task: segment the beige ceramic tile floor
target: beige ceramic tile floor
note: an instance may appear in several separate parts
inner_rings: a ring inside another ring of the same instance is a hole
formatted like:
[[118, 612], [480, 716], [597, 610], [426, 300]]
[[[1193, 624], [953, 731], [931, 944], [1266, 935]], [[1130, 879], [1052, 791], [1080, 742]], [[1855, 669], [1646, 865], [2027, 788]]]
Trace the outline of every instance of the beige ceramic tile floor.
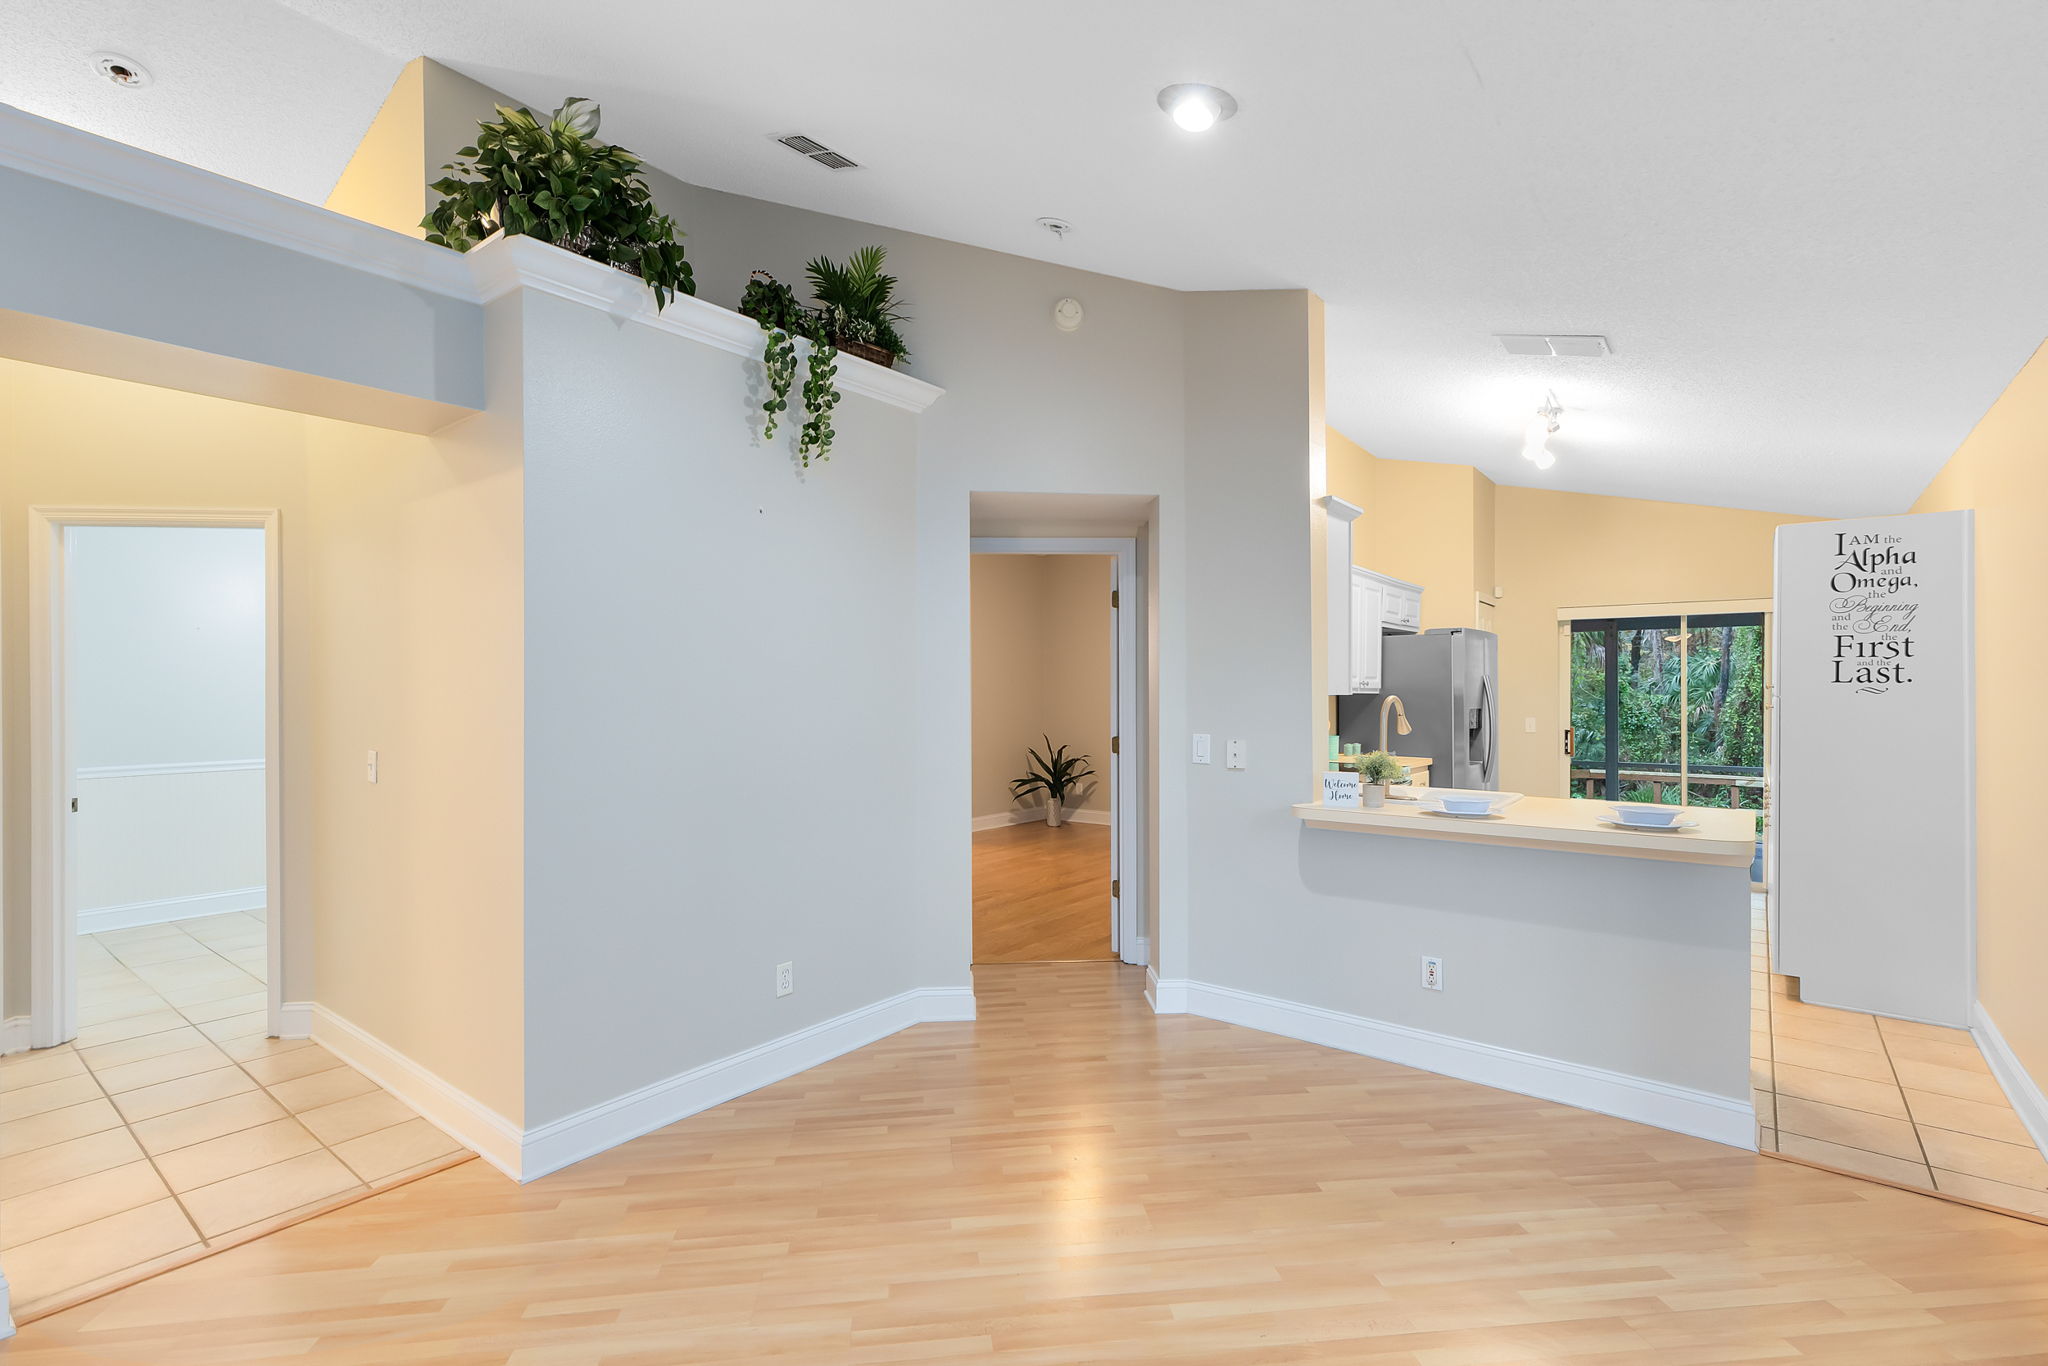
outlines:
[[1761, 1149], [2048, 1220], [2048, 1161], [2033, 1143], [1969, 1032], [1807, 1004], [1798, 999], [1798, 980], [1770, 973], [1765, 898], [1753, 898], [1752, 1072]]
[[239, 1241], [320, 1208], [468, 1157], [448, 1136], [315, 1043], [266, 1037], [264, 917], [240, 912], [81, 937], [79, 944], [79, 1032], [72, 1044], [0, 1058], [0, 1249], [18, 1319]]

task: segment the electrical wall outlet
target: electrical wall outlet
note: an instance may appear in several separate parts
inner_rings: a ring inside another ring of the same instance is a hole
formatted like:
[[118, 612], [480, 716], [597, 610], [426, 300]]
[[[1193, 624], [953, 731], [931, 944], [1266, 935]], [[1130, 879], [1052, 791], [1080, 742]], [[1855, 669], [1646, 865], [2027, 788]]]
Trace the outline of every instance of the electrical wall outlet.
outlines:
[[1443, 990], [1443, 959], [1433, 956], [1424, 956], [1422, 960], [1422, 985], [1424, 989], [1439, 991]]
[[775, 993], [778, 998], [792, 994], [794, 990], [794, 962], [785, 962], [777, 965], [775, 972]]
[[1246, 741], [1234, 739], [1227, 742], [1226, 751], [1226, 768], [1234, 770], [1243, 770], [1247, 766]]

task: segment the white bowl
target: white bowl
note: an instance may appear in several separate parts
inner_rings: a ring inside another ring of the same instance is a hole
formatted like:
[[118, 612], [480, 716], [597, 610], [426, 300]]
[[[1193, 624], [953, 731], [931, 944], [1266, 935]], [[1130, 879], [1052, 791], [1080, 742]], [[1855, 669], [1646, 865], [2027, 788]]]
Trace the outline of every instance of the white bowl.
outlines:
[[1492, 808], [1492, 798], [1486, 797], [1451, 796], [1446, 795], [1439, 798], [1443, 808], [1447, 813], [1467, 815], [1487, 814]]
[[1653, 805], [1617, 805], [1612, 806], [1615, 818], [1619, 823], [1658, 827], [1672, 826], [1678, 819], [1681, 813], [1678, 808]]

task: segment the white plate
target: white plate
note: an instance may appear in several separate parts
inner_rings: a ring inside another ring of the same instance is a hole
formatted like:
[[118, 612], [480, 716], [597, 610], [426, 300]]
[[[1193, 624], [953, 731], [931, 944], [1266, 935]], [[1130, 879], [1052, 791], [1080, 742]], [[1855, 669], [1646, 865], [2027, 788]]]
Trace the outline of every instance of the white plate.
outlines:
[[1679, 828], [1677, 820], [1631, 820], [1627, 813], [1629, 808], [1610, 805], [1610, 823], [1618, 824], [1636, 828], [1652, 829]]
[[1681, 821], [1663, 825], [1641, 824], [1618, 820], [1603, 820], [1599, 823], [1615, 828], [1650, 833], [1678, 831], [1698, 828], [1698, 821]]

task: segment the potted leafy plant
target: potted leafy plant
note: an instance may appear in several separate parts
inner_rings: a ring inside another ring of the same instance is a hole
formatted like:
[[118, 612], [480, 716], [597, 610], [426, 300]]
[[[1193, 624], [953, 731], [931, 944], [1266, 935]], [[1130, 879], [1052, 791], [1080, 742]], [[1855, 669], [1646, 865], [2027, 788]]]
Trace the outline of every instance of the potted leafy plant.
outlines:
[[1088, 766], [1089, 756], [1084, 754], [1069, 756], [1065, 745], [1054, 748], [1048, 736], [1042, 736], [1046, 746], [1046, 754], [1042, 755], [1034, 747], [1027, 750], [1031, 760], [1026, 775], [1012, 781], [1013, 799], [1020, 800], [1035, 793], [1043, 793], [1047, 826], [1057, 827], [1062, 824], [1064, 803], [1067, 795], [1082, 779], [1093, 775], [1092, 767]]
[[855, 251], [842, 266], [820, 255], [807, 264], [806, 273], [818, 303], [822, 334], [838, 349], [888, 368], [908, 353], [896, 325], [906, 319], [893, 301], [897, 278], [880, 270], [886, 256], [885, 248], [873, 244]]
[[1385, 803], [1388, 785], [1399, 782], [1405, 777], [1405, 767], [1390, 753], [1375, 750], [1358, 756], [1351, 762], [1361, 776], [1361, 797], [1364, 806], [1370, 808], [1382, 807]]
[[428, 241], [464, 252], [495, 233], [532, 236], [640, 277], [652, 289], [658, 310], [676, 294], [695, 295], [694, 277], [671, 218], [657, 211], [639, 171], [641, 160], [623, 148], [596, 140], [601, 108], [581, 97], [571, 97], [543, 123], [526, 108], [497, 107], [498, 120], [481, 122], [475, 145], [462, 148], [431, 187], [444, 197], [423, 219]]

